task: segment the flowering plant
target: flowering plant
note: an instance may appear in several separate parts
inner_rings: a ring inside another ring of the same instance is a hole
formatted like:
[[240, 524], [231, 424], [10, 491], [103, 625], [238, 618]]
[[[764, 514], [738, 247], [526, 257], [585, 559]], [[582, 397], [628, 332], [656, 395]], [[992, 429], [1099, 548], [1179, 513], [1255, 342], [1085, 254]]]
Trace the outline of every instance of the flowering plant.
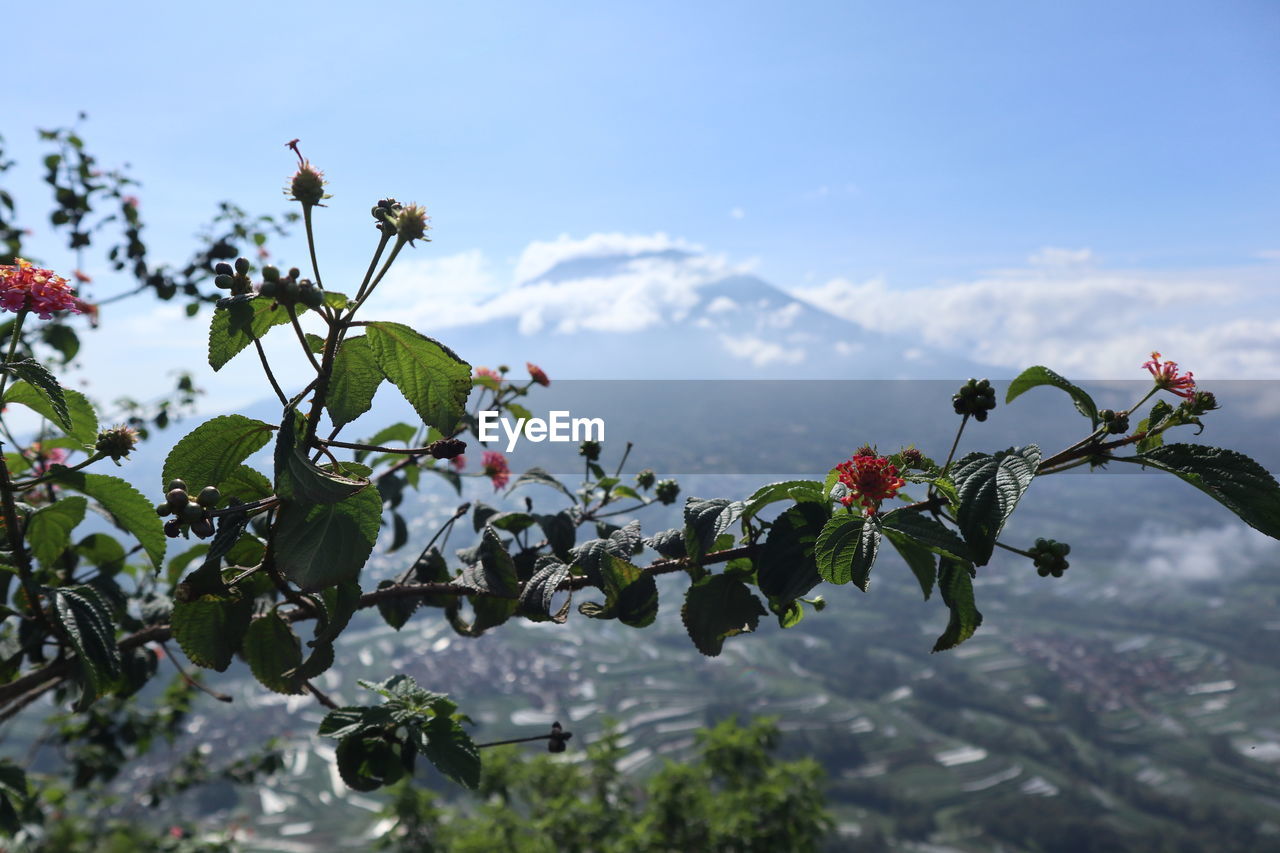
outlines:
[[[1168, 472], [1193, 485], [1269, 536], [1280, 537], [1280, 484], [1252, 459], [1228, 449], [1164, 442], [1166, 434], [1216, 409], [1216, 399], [1156, 353], [1144, 366], [1154, 379], [1150, 392], [1126, 411], [1099, 410], [1089, 392], [1042, 365], [1026, 369], [1006, 389], [1005, 404], [1042, 385], [1065, 392], [1087, 424], [1080, 439], [1052, 455], [1031, 444], [954, 458], [962, 431], [995, 411], [997, 394], [987, 380], [969, 380], [951, 400], [960, 421], [951, 450], [940, 465], [912, 445], [886, 456], [864, 445], [819, 479], [771, 483], [740, 499], [686, 497], [679, 527], [645, 532], [638, 517], [618, 526], [608, 519], [676, 502], [681, 487], [647, 469], [622, 483], [629, 446], [611, 475], [600, 442], [583, 443], [584, 482], [574, 487], [533, 468], [513, 478], [506, 456], [486, 448], [477, 471], [466, 474], [462, 454], [477, 437], [469, 404], [528, 417], [519, 400], [550, 378], [531, 362], [528, 381], [511, 381], [508, 368], [474, 368], [445, 345], [402, 323], [363, 318], [402, 248], [427, 237], [425, 210], [384, 198], [371, 209], [377, 236], [367, 274], [347, 293], [325, 284], [311, 222], [327, 195], [323, 175], [298, 154], [300, 166], [288, 189], [301, 208], [310, 262], [309, 273], [221, 251], [202, 260], [202, 274], [221, 290], [210, 319], [208, 360], [215, 371], [256, 358], [280, 410], [272, 423], [233, 413], [197, 425], [170, 449], [150, 499], [119, 478], [84, 469], [127, 457], [138, 437], [134, 425], [99, 431], [96, 407], [29, 355], [22, 319], [82, 310], [64, 278], [21, 260], [0, 269], [0, 306], [17, 313], [0, 376], [0, 400], [41, 414], [58, 444], [13, 448], [0, 462], [5, 547], [17, 588], [5, 587], [0, 719], [53, 691], [80, 713], [111, 697], [133, 695], [154, 676], [159, 652], [172, 640], [193, 666], [224, 672], [238, 654], [267, 691], [312, 697], [327, 710], [319, 734], [336, 740], [340, 775], [353, 789], [370, 790], [403, 778], [420, 755], [461, 785], [478, 785], [481, 756], [454, 701], [393, 672], [364, 685], [380, 703], [340, 705], [314, 683], [335, 661], [335, 642], [357, 610], [374, 609], [396, 630], [422, 610], [437, 610], [461, 636], [475, 637], [515, 619], [563, 624], [578, 593], [580, 616], [642, 628], [655, 621], [659, 574], [685, 574], [681, 618], [696, 649], [711, 656], [771, 613], [788, 629], [825, 602], [809, 595], [823, 584], [854, 584], [865, 592], [885, 540], [903, 559], [927, 594], [938, 588], [949, 619], [933, 650], [954, 649], [982, 625], [972, 582], [998, 549], [1027, 559], [1041, 577], [1062, 575], [1070, 548], [1046, 538], [1024, 548], [1001, 540], [1006, 523], [1035, 478], [1120, 461]], [[463, 503], [395, 577], [372, 585], [363, 572], [384, 526], [394, 554], [412, 539], [400, 508], [404, 493], [438, 477], [459, 490], [463, 476], [488, 478], [497, 492], [536, 483], [555, 488], [555, 503], [511, 512]], [[416, 423], [390, 425], [366, 440], [339, 438], [366, 411], [385, 382], [416, 412]], [[310, 374], [302, 388], [282, 388], [260, 342], [268, 334], [293, 335]], [[130, 548], [103, 533], [72, 542], [91, 501], [137, 544]], [[478, 540], [449, 557], [443, 542], [469, 512]], [[22, 807], [19, 784], [0, 786], [0, 816]], [[1140, 409], [1162, 390], [1182, 398], [1176, 407], [1160, 399], [1143, 414]], [[270, 445], [271, 464], [261, 471], [246, 462]], [[542, 738], [562, 750], [570, 734], [556, 727]], [[903, 491], [914, 484], [924, 491], [917, 501]], [[168, 547], [186, 549], [165, 565]], [[131, 609], [120, 600], [157, 603]]]

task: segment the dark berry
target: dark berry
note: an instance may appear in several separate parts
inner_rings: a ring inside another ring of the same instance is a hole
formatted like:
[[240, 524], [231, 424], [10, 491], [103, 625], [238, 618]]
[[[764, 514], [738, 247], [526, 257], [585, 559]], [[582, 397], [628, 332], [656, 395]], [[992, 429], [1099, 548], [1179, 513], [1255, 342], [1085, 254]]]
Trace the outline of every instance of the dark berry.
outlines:
[[206, 508], [215, 507], [221, 498], [221, 493], [215, 486], [208, 486], [201, 491], [197, 498], [197, 503], [201, 506]]

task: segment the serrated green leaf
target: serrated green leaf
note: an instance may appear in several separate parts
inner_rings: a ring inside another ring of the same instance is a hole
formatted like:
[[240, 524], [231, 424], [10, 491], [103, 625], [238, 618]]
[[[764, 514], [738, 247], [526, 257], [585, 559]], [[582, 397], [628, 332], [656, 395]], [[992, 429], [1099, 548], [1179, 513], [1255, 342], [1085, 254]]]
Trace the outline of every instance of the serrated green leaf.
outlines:
[[301, 678], [297, 671], [303, 662], [300, 641], [288, 625], [274, 609], [265, 615], [252, 621], [244, 634], [241, 651], [255, 678], [268, 689], [281, 694], [302, 694]]
[[982, 614], [976, 609], [969, 565], [943, 557], [939, 561], [938, 586], [944, 602], [950, 610], [949, 624], [943, 634], [938, 638], [932, 651], [937, 652], [953, 648], [971, 637], [983, 621]]
[[968, 547], [964, 541], [950, 529], [933, 518], [915, 509], [899, 508], [885, 514], [880, 518], [885, 531], [894, 530], [910, 538], [933, 553], [968, 562], [970, 558]]
[[465, 411], [466, 401], [471, 389], [471, 367], [450, 349], [402, 324], [386, 322], [371, 322], [365, 328], [370, 351], [380, 370], [398, 389], [426, 424], [450, 435]]
[[175, 602], [171, 619], [173, 637], [191, 662], [201, 667], [223, 672], [228, 668], [250, 625], [253, 611], [252, 599], [230, 598], [207, 595], [188, 601]]
[[760, 488], [745, 501], [742, 518], [749, 520], [770, 504], [783, 500], [808, 501], [825, 503], [823, 483], [809, 480], [793, 480], [771, 483]]
[[271, 482], [267, 477], [260, 472], [246, 465], [240, 465], [222, 480], [218, 487], [223, 493], [225, 502], [226, 498], [236, 497], [242, 504], [269, 497], [274, 493]]
[[162, 489], [175, 478], [185, 481], [192, 498], [205, 486], [215, 486], [222, 490], [227, 480], [244, 476], [241, 471], [243, 461], [266, 445], [275, 429], [272, 425], [240, 415], [233, 414], [216, 417], [198, 426], [177, 442], [166, 457], [162, 474]]
[[758, 586], [767, 597], [782, 602], [790, 602], [806, 594], [822, 581], [814, 555], [816, 542], [830, 517], [830, 510], [824, 503], [803, 502], [788, 508], [773, 523], [756, 564]]
[[1006, 404], [1011, 403], [1014, 399], [1032, 388], [1047, 385], [1063, 390], [1071, 397], [1077, 411], [1091, 420], [1091, 424], [1095, 427], [1100, 423], [1096, 404], [1088, 393], [1052, 370], [1042, 366], [1034, 366], [1025, 370], [1011, 382], [1006, 394]]
[[77, 496], [70, 496], [38, 510], [29, 517], [27, 529], [27, 539], [33, 554], [43, 566], [50, 567], [70, 545], [71, 531], [83, 520], [87, 506], [87, 499]]
[[877, 555], [881, 533], [879, 521], [876, 517], [866, 517], [854, 514], [838, 513], [827, 522], [815, 543], [815, 556], [819, 572], [823, 579], [837, 585], [852, 581], [864, 592], [868, 590], [870, 572]]
[[339, 773], [345, 783], [353, 790], [367, 792], [398, 781], [404, 774], [402, 759], [393, 746], [382, 737], [369, 738], [358, 735], [342, 739], [335, 751]]
[[367, 339], [362, 336], [346, 338], [340, 345], [333, 364], [333, 372], [326, 404], [335, 427], [340, 427], [354, 420], [369, 410], [384, 375], [372, 353]]
[[562, 560], [571, 560], [570, 553], [575, 544], [577, 526], [571, 514], [567, 511], [562, 511], [551, 515], [539, 515], [535, 517], [545, 536], [548, 544], [554, 554]]
[[328, 504], [313, 504], [297, 500], [287, 501], [280, 509], [275, 531], [276, 564], [286, 577], [305, 590], [318, 590], [345, 581], [355, 581], [377, 541], [383, 503], [376, 489], [365, 489], [338, 503]]
[[97, 590], [90, 586], [81, 585], [50, 590], [54, 617], [61, 626], [76, 653], [79, 665], [82, 694], [75, 707], [79, 711], [85, 710], [97, 697], [105, 693], [121, 672], [121, 659], [115, 639], [115, 627], [109, 607]]
[[695, 558], [705, 555], [713, 547], [716, 540], [741, 514], [745, 506], [743, 502], [724, 499], [704, 499], [691, 497], [686, 500], [684, 508], [685, 531], [684, 538], [688, 556]]
[[7, 372], [28, 383], [45, 396], [53, 420], [64, 430], [70, 433], [73, 429], [73, 423], [63, 390], [52, 373], [31, 358], [0, 364], [0, 370]]
[[[241, 295], [220, 300], [211, 321], [208, 350], [208, 362], [215, 371], [219, 370], [236, 355], [251, 344], [254, 339], [261, 339], [271, 328], [290, 322], [287, 311], [275, 304], [274, 300], [253, 295]], [[305, 312], [305, 308], [299, 305], [296, 310], [298, 314]]]
[[1212, 497], [1239, 517], [1248, 525], [1273, 538], [1280, 538], [1280, 486], [1268, 471], [1247, 455], [1234, 451], [1201, 445], [1174, 443], [1155, 448], [1129, 460], [1172, 473]]
[[555, 614], [551, 611], [554, 597], [559, 591], [558, 587], [570, 577], [570, 567], [565, 563], [547, 558], [547, 562], [525, 583], [520, 598], [520, 613], [533, 621], [550, 621], [560, 624], [566, 621], [571, 602], [571, 595], [567, 597], [561, 608]]
[[84, 395], [72, 389], [62, 389], [65, 405], [71, 424], [70, 428], [65, 427], [61, 418], [44, 392], [26, 381], [19, 381], [12, 384], [4, 394], [4, 402], [24, 405], [57, 425], [84, 447], [91, 448], [96, 444], [98, 429], [97, 415], [92, 405]]
[[592, 618], [614, 618], [633, 627], [646, 627], [655, 620], [658, 609], [658, 591], [653, 576], [624, 559], [601, 548], [597, 569], [606, 601], [604, 606], [589, 602], [579, 606], [579, 612]]
[[655, 534], [645, 540], [645, 544], [663, 556], [669, 558], [678, 558], [687, 556], [687, 548], [684, 541], [684, 530], [679, 528], [672, 528]]
[[915, 576], [922, 590], [924, 600], [928, 600], [932, 593], [937, 572], [936, 565], [938, 557], [934, 552], [914, 539], [899, 531], [886, 526], [883, 532], [895, 549], [903, 558]]
[[480, 780], [481, 760], [477, 747], [458, 721], [445, 717], [437, 716], [420, 729], [424, 741], [420, 745], [421, 751], [442, 774], [469, 789], [477, 788]]
[[527, 470], [516, 479], [508, 489], [506, 494], [510, 494], [523, 485], [532, 483], [551, 487], [562, 493], [576, 503], [578, 498], [562, 483], [556, 478], [541, 468], [534, 467]]
[[956, 463], [951, 474], [959, 501], [956, 521], [975, 565], [986, 565], [990, 559], [997, 539], [1005, 523], [1034, 478], [1041, 459], [1038, 446], [1029, 445], [1021, 448], [1012, 448], [992, 454], [971, 453]]
[[756, 630], [760, 617], [769, 612], [743, 582], [725, 575], [708, 575], [688, 588], [681, 612], [682, 620], [689, 635], [700, 652], [707, 656], [717, 656], [721, 651], [726, 637]]
[[50, 473], [52, 480], [92, 498], [108, 512], [118, 526], [134, 536], [142, 546], [157, 571], [161, 568], [167, 541], [163, 529], [163, 524], [151, 502], [126, 481], [112, 476], [87, 473], [54, 466]]

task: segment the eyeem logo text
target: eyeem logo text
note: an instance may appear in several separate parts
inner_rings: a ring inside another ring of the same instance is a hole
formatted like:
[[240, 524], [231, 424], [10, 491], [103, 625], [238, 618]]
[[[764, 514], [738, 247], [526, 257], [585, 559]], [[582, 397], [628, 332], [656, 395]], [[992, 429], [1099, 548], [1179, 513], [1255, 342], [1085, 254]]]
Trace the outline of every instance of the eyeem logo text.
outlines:
[[485, 410], [478, 413], [478, 437], [481, 442], [500, 441], [499, 426], [507, 439], [506, 452], [512, 452], [521, 436], [535, 443], [545, 441], [578, 443], [589, 440], [603, 442], [605, 437], [605, 426], [603, 418], [574, 418], [569, 411], [550, 410], [547, 420], [539, 418], [518, 418], [513, 425], [512, 419], [501, 417], [499, 411]]

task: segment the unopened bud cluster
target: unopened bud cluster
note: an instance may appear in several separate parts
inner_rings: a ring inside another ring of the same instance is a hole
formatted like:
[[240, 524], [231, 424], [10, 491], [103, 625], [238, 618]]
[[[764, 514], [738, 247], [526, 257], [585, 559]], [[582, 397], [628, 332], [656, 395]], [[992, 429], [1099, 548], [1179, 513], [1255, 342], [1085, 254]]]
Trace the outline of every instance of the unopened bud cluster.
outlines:
[[601, 442], [592, 440], [587, 440], [582, 442], [579, 448], [579, 455], [584, 457], [589, 461], [595, 462], [599, 459], [601, 451]]
[[127, 426], [118, 426], [99, 433], [95, 446], [96, 451], [110, 457], [114, 462], [126, 456], [135, 448], [138, 437], [137, 431]]
[[985, 421], [989, 411], [996, 407], [996, 400], [995, 391], [988, 379], [979, 380], [970, 378], [952, 398], [954, 411], [961, 415], [970, 415], [980, 422]]
[[248, 259], [241, 257], [235, 261], [234, 267], [226, 262], [219, 262], [214, 269], [215, 274], [214, 283], [216, 287], [230, 291], [231, 295], [247, 294], [253, 291], [253, 283], [249, 276], [251, 265]]
[[282, 275], [276, 267], [268, 265], [262, 269], [263, 282], [258, 289], [259, 296], [275, 299], [277, 303], [286, 307], [300, 305], [313, 309], [319, 308], [324, 302], [324, 293], [318, 286], [308, 279], [300, 278], [301, 272], [296, 268], [291, 268], [286, 275]]
[[423, 207], [415, 204], [403, 205], [393, 198], [380, 199], [370, 212], [376, 221], [376, 228], [386, 236], [396, 235], [399, 239], [412, 244], [416, 239], [431, 240], [425, 234], [429, 227], [429, 217]]
[[164, 524], [164, 531], [169, 538], [176, 538], [182, 534], [184, 526], [189, 526], [190, 531], [200, 538], [207, 538], [213, 535], [214, 530], [209, 511], [215, 507], [221, 499], [221, 492], [214, 486], [205, 487], [194, 500], [189, 496], [186, 483], [182, 480], [176, 479], [169, 483], [165, 502], [157, 505], [155, 509], [159, 517], [175, 516]]
[[1070, 553], [1070, 545], [1050, 539], [1038, 538], [1030, 551], [1039, 576], [1044, 577], [1051, 575], [1060, 578], [1069, 566], [1066, 556]]
[[645, 469], [635, 475], [635, 483], [642, 489], [647, 490], [654, 486], [656, 479], [655, 472], [651, 469]]
[[1098, 412], [1100, 420], [1106, 425], [1108, 434], [1117, 435], [1127, 433], [1129, 429], [1129, 418], [1127, 413], [1119, 412], [1109, 409], [1104, 409]]
[[655, 486], [655, 495], [660, 502], [665, 505], [669, 505], [675, 502], [680, 491], [677, 481], [670, 479], [665, 479], [657, 482]]

